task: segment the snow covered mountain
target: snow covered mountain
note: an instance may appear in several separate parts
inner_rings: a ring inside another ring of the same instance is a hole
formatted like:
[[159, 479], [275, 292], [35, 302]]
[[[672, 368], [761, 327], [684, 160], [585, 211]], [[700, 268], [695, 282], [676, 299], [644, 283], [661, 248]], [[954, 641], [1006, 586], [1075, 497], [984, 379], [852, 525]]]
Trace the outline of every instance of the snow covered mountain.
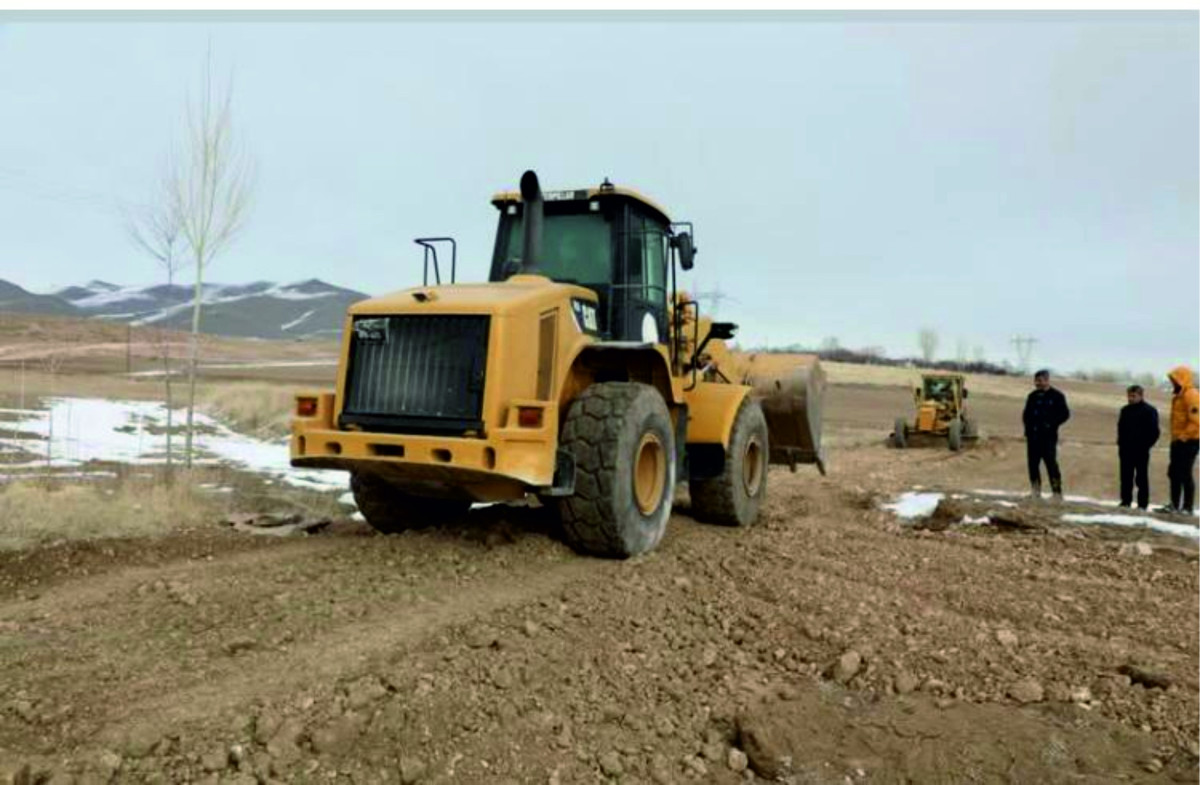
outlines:
[[[245, 284], [206, 284], [204, 288], [201, 330], [211, 334], [277, 339], [335, 337], [340, 333], [346, 307], [368, 295], [313, 279], [284, 285], [264, 281]], [[192, 314], [192, 287], [185, 285], [121, 286], [96, 279], [82, 286], [71, 286], [47, 295], [37, 295], [0, 280], [0, 310], [48, 313], [100, 318], [143, 326], [157, 326], [185, 330], [190, 329]]]

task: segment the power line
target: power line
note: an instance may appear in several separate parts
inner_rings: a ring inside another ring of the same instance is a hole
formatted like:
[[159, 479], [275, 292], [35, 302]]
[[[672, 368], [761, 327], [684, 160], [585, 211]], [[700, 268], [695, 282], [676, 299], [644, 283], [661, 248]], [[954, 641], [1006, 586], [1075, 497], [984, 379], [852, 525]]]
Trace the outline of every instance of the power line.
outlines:
[[1027, 372], [1029, 368], [1029, 363], [1032, 353], [1034, 344], [1038, 342], [1037, 338], [1025, 335], [1020, 335], [1012, 337], [1011, 342], [1015, 348], [1017, 354], [1019, 371]]

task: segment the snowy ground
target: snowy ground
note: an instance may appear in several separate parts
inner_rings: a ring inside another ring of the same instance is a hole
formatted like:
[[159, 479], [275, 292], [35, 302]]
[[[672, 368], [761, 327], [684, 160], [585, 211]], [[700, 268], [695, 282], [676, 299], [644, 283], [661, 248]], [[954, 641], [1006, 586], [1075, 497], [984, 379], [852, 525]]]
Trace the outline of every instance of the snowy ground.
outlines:
[[[166, 406], [155, 402], [70, 397], [46, 398], [47, 409], [0, 409], [0, 479], [47, 467], [55, 469], [80, 469], [97, 460], [134, 464], [163, 463], [166, 452]], [[345, 491], [349, 486], [346, 472], [292, 468], [289, 463], [288, 440], [266, 441], [237, 433], [210, 417], [197, 413], [195, 443], [202, 464], [224, 464], [297, 486], [322, 491]], [[185, 413], [182, 409], [173, 412], [176, 429], [184, 422]], [[173, 450], [182, 448], [182, 435], [173, 436]]]
[[[1146, 528], [1163, 533], [1200, 541], [1200, 528], [1189, 523], [1165, 521], [1148, 515], [1103, 513], [1065, 513], [1059, 517], [1064, 523], [1105, 525], [1138, 528]], [[901, 493], [894, 500], [880, 505], [883, 509], [891, 511], [899, 518], [910, 521], [927, 517], [933, 514], [945, 494], [921, 489]], [[1022, 494], [1016, 492], [988, 489], [978, 489], [969, 492], [952, 494], [950, 498], [964, 500], [987, 500], [993, 504], [1009, 507], [1017, 506], [1015, 502], [1007, 501], [1000, 497], [1022, 498]], [[1064, 496], [1065, 502], [1115, 508], [1119, 506], [1117, 501], [1080, 496]], [[987, 518], [968, 518], [962, 522], [970, 524], [987, 523]]]

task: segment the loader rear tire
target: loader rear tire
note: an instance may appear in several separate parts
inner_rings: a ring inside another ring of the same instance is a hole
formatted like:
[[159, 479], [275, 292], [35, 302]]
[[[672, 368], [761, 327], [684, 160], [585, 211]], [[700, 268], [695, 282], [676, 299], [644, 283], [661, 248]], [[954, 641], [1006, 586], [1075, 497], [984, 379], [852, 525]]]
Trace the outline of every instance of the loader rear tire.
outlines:
[[746, 398], [734, 419], [724, 466], [720, 475], [710, 478], [689, 480], [689, 487], [693, 517], [704, 522], [730, 526], [749, 526], [756, 521], [766, 494], [769, 451], [767, 424], [759, 402]]
[[899, 449], [905, 448], [907, 443], [907, 426], [905, 418], [896, 418], [894, 425], [894, 431], [892, 437], [892, 442], [893, 446]]
[[368, 524], [382, 533], [393, 534], [409, 529], [440, 525], [455, 522], [466, 514], [470, 507], [470, 501], [438, 499], [415, 496], [403, 492], [385, 480], [371, 474], [353, 473], [351, 477], [351, 489], [357, 506]]
[[950, 450], [956, 452], [962, 449], [963, 425], [961, 419], [956, 418], [949, 423], [948, 430], [948, 444]]
[[663, 537], [672, 507], [676, 478], [674, 429], [665, 401], [656, 388], [641, 383], [609, 382], [590, 385], [568, 408], [559, 444], [574, 457], [576, 471], [573, 495], [558, 499], [559, 512], [566, 540], [577, 551], [601, 557], [626, 558], [652, 550]]

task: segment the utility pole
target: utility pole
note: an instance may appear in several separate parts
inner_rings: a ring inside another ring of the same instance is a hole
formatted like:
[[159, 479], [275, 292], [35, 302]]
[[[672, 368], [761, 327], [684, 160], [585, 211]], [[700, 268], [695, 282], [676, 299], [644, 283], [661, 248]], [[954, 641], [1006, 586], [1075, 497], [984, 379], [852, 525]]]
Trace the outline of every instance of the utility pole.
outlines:
[[721, 302], [728, 300], [732, 302], [737, 302], [737, 299], [725, 293], [718, 285], [712, 289], [707, 291], [696, 291], [693, 295], [693, 299], [699, 301], [703, 300], [708, 302], [713, 316], [717, 316]]
[[1021, 372], [1027, 372], [1029, 368], [1029, 361], [1032, 354], [1033, 346], [1038, 340], [1037, 338], [1025, 335], [1019, 335], [1012, 338], [1011, 342], [1014, 346], [1018, 357], [1018, 367]]

